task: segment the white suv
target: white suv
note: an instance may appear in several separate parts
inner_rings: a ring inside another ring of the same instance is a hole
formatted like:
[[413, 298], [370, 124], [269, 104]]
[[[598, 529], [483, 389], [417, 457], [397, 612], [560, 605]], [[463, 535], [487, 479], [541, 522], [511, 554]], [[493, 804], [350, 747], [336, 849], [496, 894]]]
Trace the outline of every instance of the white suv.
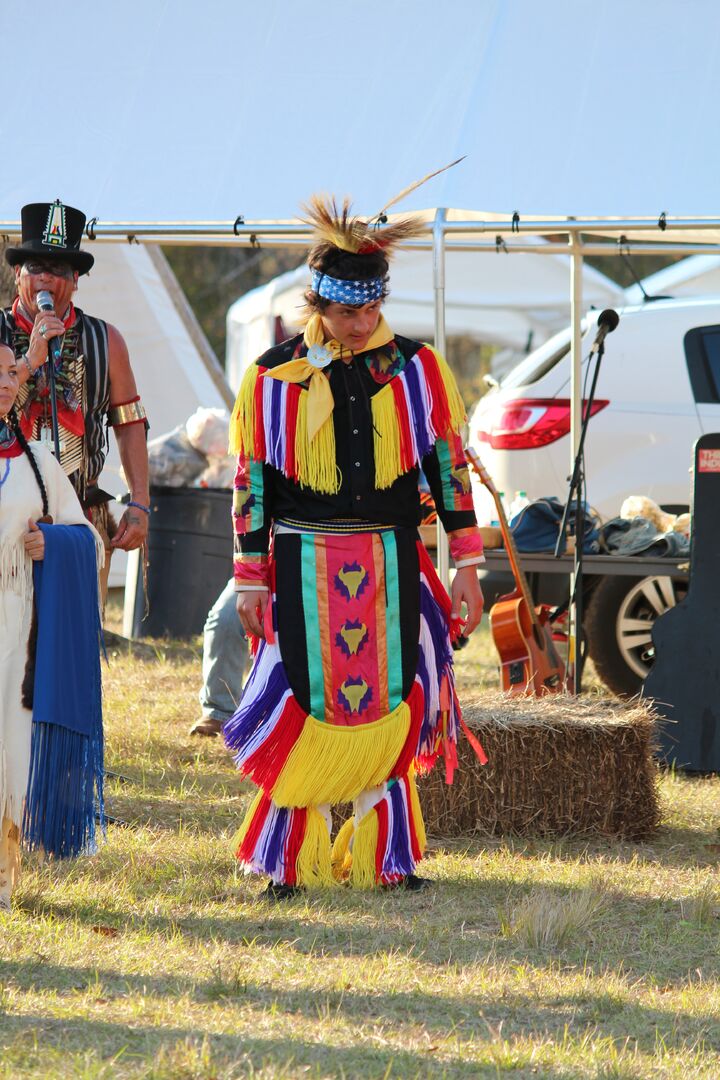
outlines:
[[[606, 519], [617, 516], [627, 495], [646, 495], [666, 509], [680, 513], [690, 505], [690, 468], [693, 442], [703, 433], [720, 430], [720, 297], [676, 300], [660, 300], [619, 310], [620, 323], [606, 341], [585, 448], [587, 500]], [[480, 400], [470, 418], [470, 441], [477, 447], [497, 489], [504, 492], [508, 501], [521, 489], [532, 499], [550, 495], [565, 499], [570, 471], [570, 332], [568, 328], [526, 358]], [[616, 693], [637, 692], [652, 660], [650, 630], [655, 617], [686, 591], [680, 581], [597, 577], [590, 581], [586, 623], [589, 649], [600, 675]], [[597, 328], [597, 311], [586, 319], [583, 341], [583, 379], [587, 381], [588, 353]], [[485, 489], [475, 485], [476, 507], [481, 524], [494, 518], [493, 506]], [[541, 583], [540, 593], [557, 593], [558, 581]], [[647, 622], [647, 632], [638, 632], [638, 619]], [[493, 581], [486, 582], [492, 600]]]

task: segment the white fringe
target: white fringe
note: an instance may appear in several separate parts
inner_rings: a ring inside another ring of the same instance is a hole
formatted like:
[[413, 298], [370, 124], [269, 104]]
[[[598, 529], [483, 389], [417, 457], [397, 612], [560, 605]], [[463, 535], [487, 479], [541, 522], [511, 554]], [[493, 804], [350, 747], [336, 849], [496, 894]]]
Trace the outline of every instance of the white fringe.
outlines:
[[[22, 541], [0, 545], [0, 592], [12, 592], [20, 596], [23, 602], [21, 617], [24, 617], [25, 607], [32, 594], [32, 561], [25, 551]], [[2, 618], [2, 608], [0, 604], [0, 618]]]

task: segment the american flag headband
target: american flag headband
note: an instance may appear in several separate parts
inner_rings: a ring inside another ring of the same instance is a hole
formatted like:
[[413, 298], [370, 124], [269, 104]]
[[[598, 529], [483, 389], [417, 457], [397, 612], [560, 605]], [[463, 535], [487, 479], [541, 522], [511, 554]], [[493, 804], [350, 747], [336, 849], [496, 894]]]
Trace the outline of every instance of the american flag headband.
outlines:
[[319, 296], [334, 302], [355, 306], [360, 306], [374, 301], [382, 297], [384, 289], [384, 277], [378, 277], [361, 280], [348, 280], [335, 278], [312, 268], [311, 273], [312, 290]]

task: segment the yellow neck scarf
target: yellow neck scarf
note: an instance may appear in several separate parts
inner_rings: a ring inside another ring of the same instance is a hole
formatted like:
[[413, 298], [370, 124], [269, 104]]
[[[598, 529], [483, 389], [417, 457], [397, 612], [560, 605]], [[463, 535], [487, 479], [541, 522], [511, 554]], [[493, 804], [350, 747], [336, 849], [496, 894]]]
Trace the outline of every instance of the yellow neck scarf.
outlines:
[[[308, 439], [312, 441], [320, 429], [332, 414], [334, 407], [334, 401], [328, 378], [325, 370], [332, 361], [353, 353], [335, 339], [326, 340], [321, 315], [315, 312], [310, 318], [304, 331], [304, 342], [308, 349], [308, 355], [287, 362], [265, 372], [263, 376], [293, 383], [309, 381], [307, 409], [307, 423]], [[363, 352], [371, 351], [389, 343], [395, 337], [382, 315]]]

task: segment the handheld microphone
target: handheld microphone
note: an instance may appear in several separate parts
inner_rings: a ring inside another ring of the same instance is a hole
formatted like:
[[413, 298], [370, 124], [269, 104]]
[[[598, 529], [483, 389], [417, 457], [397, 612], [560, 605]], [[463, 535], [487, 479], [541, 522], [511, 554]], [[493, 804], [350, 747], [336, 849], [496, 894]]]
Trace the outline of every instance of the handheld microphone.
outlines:
[[598, 330], [594, 341], [590, 350], [590, 356], [598, 352], [603, 344], [605, 337], [615, 329], [618, 325], [620, 320], [616, 311], [612, 309], [604, 309], [598, 317]]
[[[36, 300], [39, 310], [45, 312], [54, 314], [54, 303], [51, 294], [46, 290], [42, 290], [37, 293]], [[60, 358], [62, 351], [62, 336], [57, 336], [48, 340], [48, 344], [49, 354], [52, 358], [53, 362], [57, 362]]]

